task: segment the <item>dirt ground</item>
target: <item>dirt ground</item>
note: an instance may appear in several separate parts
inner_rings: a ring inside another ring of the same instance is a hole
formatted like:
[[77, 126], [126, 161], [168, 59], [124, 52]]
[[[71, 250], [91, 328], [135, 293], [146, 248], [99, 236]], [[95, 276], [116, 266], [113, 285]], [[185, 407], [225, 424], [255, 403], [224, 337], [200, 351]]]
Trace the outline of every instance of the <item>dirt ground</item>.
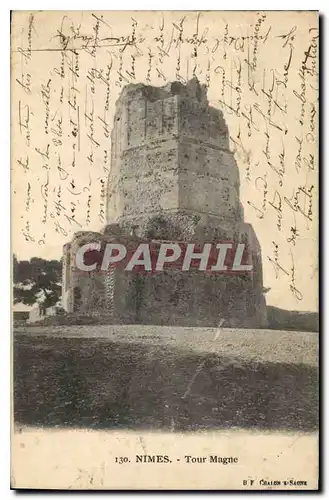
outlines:
[[14, 416], [16, 424], [55, 427], [155, 429], [187, 430], [221, 428], [235, 428], [315, 430], [318, 424], [318, 371], [317, 366], [318, 334], [259, 330], [205, 329], [130, 325], [125, 326], [28, 327], [16, 329], [13, 335], [14, 381]]
[[14, 335], [20, 334], [61, 338], [87, 338], [126, 343], [142, 343], [148, 346], [166, 346], [179, 349], [187, 349], [196, 352], [213, 352], [247, 360], [295, 363], [305, 363], [312, 366], [318, 366], [318, 333], [312, 332], [297, 332], [293, 331], [237, 329], [225, 328], [202, 328], [140, 325], [99, 325], [91, 326], [32, 326], [22, 327], [14, 329]]

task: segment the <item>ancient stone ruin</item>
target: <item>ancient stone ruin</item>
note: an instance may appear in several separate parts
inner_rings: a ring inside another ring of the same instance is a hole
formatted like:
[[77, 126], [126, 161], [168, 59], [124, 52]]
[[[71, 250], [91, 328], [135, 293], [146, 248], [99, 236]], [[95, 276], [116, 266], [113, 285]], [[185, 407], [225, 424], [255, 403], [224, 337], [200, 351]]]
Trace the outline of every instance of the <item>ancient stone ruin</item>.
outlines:
[[[111, 140], [111, 167], [107, 189], [107, 225], [101, 233], [81, 232], [75, 234], [72, 241], [64, 246], [63, 285], [63, 307], [73, 315], [102, 317], [111, 323], [132, 323], [195, 326], [217, 326], [222, 319], [225, 326], [240, 327], [266, 327], [266, 307], [263, 292], [261, 250], [252, 226], [244, 222], [243, 210], [239, 197], [239, 171], [233, 154], [229, 149], [229, 134], [222, 112], [208, 105], [206, 88], [194, 78], [185, 85], [175, 82], [159, 88], [137, 84], [128, 85], [123, 90], [117, 102]], [[110, 241], [174, 241], [199, 243], [221, 241], [247, 242], [251, 255], [254, 272], [247, 274], [206, 274], [194, 268], [183, 272], [177, 269], [169, 269], [159, 273], [134, 273], [111, 267], [107, 273], [81, 273], [74, 267], [74, 256], [78, 247], [90, 241], [112, 242]]]

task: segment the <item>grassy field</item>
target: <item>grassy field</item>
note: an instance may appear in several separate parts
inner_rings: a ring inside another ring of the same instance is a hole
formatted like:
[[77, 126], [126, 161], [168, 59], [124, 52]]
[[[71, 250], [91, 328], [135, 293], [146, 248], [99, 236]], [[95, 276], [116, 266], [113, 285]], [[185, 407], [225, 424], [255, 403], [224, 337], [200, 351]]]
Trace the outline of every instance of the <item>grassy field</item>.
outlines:
[[232, 427], [270, 429], [315, 430], [318, 422], [318, 378], [317, 359], [318, 337], [316, 333], [251, 330], [214, 329], [138, 326], [112, 326], [90, 327], [30, 327], [17, 329], [14, 333], [14, 417], [17, 424], [60, 427], [171, 429], [175, 431]]

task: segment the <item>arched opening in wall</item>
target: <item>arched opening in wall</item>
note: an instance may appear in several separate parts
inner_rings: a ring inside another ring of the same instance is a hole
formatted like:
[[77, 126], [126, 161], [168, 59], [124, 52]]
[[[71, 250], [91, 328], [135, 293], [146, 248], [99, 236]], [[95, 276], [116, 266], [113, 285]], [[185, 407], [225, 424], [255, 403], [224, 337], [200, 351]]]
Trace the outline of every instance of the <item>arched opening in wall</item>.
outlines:
[[74, 286], [73, 295], [74, 298], [73, 303], [73, 312], [77, 312], [80, 308], [81, 304], [81, 291], [80, 287], [76, 286], [75, 288]]
[[135, 314], [135, 319], [138, 323], [141, 319], [141, 309], [143, 305], [145, 282], [145, 278], [137, 272], [136, 273], [134, 277], [134, 282]]
[[66, 253], [63, 260], [64, 260], [63, 265], [64, 273], [64, 282], [65, 292], [67, 292], [69, 288], [70, 268], [71, 264], [70, 251], [66, 251]]

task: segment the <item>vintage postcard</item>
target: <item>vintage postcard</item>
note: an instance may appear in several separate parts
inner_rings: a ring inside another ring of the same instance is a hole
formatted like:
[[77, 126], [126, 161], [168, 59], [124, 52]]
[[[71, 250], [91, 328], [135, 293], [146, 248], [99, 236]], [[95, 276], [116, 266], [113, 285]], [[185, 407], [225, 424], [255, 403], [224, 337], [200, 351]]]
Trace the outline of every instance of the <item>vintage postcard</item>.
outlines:
[[11, 18], [11, 104], [12, 274], [13, 290], [11, 484], [13, 489], [130, 490], [317, 490], [319, 486], [318, 415], [319, 377], [318, 354], [318, 155], [319, 19], [316, 11], [13, 11]]

